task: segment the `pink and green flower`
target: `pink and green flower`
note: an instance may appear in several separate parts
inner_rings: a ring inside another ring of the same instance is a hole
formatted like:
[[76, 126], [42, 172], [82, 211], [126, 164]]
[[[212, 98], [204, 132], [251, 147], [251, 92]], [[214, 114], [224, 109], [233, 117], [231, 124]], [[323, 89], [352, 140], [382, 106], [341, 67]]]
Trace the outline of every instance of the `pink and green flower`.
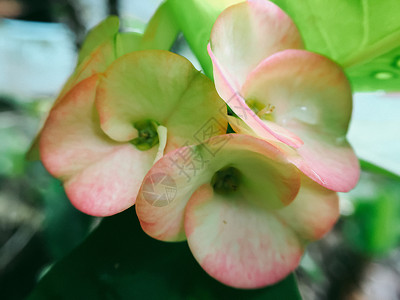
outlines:
[[[213, 62], [215, 84], [219, 94], [231, 108], [247, 125], [252, 133], [266, 140], [280, 141], [297, 150], [299, 156], [292, 162], [306, 175], [323, 186], [336, 191], [345, 192], [353, 188], [358, 180], [359, 174], [358, 160], [346, 139], [346, 135], [352, 111], [352, 97], [350, 85], [345, 75], [339, 66], [327, 58], [304, 50], [300, 34], [291, 19], [277, 6], [269, 1], [259, 0], [250, 0], [230, 7], [221, 13], [213, 27], [208, 48]], [[239, 122], [231, 122], [231, 126], [238, 132], [244, 131]]]
[[[212, 118], [219, 126], [214, 126], [211, 136], [225, 133], [227, 124], [225, 117], [220, 112], [223, 102], [218, 96], [211, 81], [194, 68], [191, 63], [181, 56], [163, 50], [149, 50], [132, 52], [114, 61], [104, 73], [99, 73], [83, 80], [75, 86], [54, 106], [42, 131], [40, 139], [40, 152], [43, 163], [51, 174], [63, 181], [67, 195], [75, 207], [88, 214], [99, 216], [105, 216], [117, 213], [133, 205], [139, 188], [145, 175], [150, 168], [162, 155], [183, 145], [198, 143], [200, 137], [193, 134]], [[193, 107], [202, 107], [197, 111], [193, 111]]]
[[167, 154], [154, 165], [144, 179], [136, 204], [136, 211], [144, 231], [152, 237], [165, 241], [176, 241], [187, 240], [193, 255], [205, 271], [220, 282], [238, 288], [257, 288], [272, 284], [284, 278], [298, 266], [306, 244], [321, 237], [329, 231], [338, 218], [338, 199], [336, 193], [317, 184], [306, 177], [291, 163], [289, 157], [277, 147], [261, 139], [247, 135], [232, 134], [215, 137], [200, 145], [180, 148]]

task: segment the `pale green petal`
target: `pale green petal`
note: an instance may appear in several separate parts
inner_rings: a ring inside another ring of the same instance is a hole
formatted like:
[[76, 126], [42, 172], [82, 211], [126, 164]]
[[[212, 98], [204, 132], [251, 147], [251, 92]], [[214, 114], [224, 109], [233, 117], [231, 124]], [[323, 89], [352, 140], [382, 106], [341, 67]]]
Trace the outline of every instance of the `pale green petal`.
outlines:
[[[203, 184], [212, 186], [212, 180], [216, 172], [228, 167], [232, 167], [238, 170], [241, 175], [239, 187], [232, 195], [226, 195], [227, 201], [234, 201], [239, 197], [248, 205], [264, 211], [274, 210], [287, 205], [296, 197], [300, 184], [300, 172], [289, 162], [287, 158], [278, 148], [267, 142], [250, 136], [237, 134], [231, 134], [214, 137], [202, 145], [180, 148], [167, 154], [154, 165], [146, 176], [138, 196], [136, 204], [137, 213], [143, 228], [150, 236], [162, 240], [185, 240], [185, 232], [183, 222], [185, 207], [195, 191]], [[174, 184], [163, 185], [166, 177]], [[169, 188], [173, 193], [167, 194]]]
[[226, 108], [224, 104], [217, 94], [211, 81], [205, 76], [195, 69], [191, 63], [186, 59], [170, 52], [159, 50], [136, 51], [117, 59], [105, 72], [97, 90], [96, 102], [100, 117], [102, 129], [113, 139], [119, 141], [128, 141], [137, 137], [137, 131], [133, 126], [134, 122], [150, 120], [168, 128], [167, 151], [188, 144], [198, 143], [212, 136], [225, 133], [227, 125], [225, 116]]

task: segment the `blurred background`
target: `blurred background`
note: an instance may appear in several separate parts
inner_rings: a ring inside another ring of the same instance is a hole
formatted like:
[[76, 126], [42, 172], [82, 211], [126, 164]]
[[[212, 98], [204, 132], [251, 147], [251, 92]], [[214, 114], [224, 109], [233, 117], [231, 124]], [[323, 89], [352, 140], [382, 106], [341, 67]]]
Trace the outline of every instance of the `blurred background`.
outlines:
[[[77, 52], [88, 30], [110, 14], [119, 15], [125, 30], [141, 32], [161, 1], [154, 0], [0, 0], [0, 299], [24, 299], [55, 261], [61, 259], [75, 247], [80, 244], [100, 220], [80, 213], [72, 207], [65, 196], [60, 182], [50, 177], [39, 162], [26, 161], [25, 155], [35, 135], [62, 86], [75, 67]], [[374, 93], [359, 93], [354, 95], [354, 113], [348, 136], [358, 155], [363, 161], [364, 170], [359, 185], [351, 193], [341, 195], [341, 218], [333, 231], [322, 240], [311, 245], [296, 273], [303, 299], [400, 299], [400, 93], [387, 94], [378, 91]], [[181, 35], [173, 49], [191, 60], [196, 67], [201, 68]]]

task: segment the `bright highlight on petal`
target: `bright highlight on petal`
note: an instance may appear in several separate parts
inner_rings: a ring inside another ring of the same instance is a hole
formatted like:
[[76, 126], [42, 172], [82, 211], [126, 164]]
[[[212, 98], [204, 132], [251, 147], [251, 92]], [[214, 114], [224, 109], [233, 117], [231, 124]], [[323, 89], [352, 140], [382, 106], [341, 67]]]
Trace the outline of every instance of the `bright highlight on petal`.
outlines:
[[158, 126], [157, 128], [157, 132], [159, 139], [159, 144], [158, 149], [155, 160], [154, 160], [153, 164], [155, 164], [164, 154], [165, 149], [167, 141], [167, 128], [163, 126]]
[[272, 114], [275, 123], [286, 127], [297, 134], [296, 129], [299, 124], [321, 131], [321, 135], [326, 134], [333, 134], [341, 138], [346, 134], [351, 115], [352, 103], [351, 87], [345, 75], [339, 66], [325, 57], [303, 50], [285, 50], [270, 56], [261, 62], [250, 74], [241, 90], [244, 98], [255, 100], [264, 106], [274, 106]]

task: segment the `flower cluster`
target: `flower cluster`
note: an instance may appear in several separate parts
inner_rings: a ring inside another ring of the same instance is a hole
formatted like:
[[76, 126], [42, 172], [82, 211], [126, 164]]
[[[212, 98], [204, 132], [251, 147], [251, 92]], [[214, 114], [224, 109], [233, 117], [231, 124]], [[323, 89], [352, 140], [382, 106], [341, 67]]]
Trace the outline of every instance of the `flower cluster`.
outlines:
[[[68, 198], [81, 211], [98, 216], [112, 215], [136, 204], [136, 212], [144, 231], [154, 238], [165, 241], [187, 241], [193, 255], [206, 272], [224, 284], [241, 288], [255, 288], [272, 284], [284, 278], [297, 267], [306, 244], [320, 238], [331, 229], [339, 216], [337, 191], [344, 192], [354, 187], [359, 177], [358, 161], [345, 137], [351, 114], [352, 102], [350, 86], [341, 68], [325, 57], [304, 50], [299, 33], [290, 18], [273, 3], [263, 0], [249, 0], [229, 7], [219, 16], [213, 28], [208, 49], [214, 68], [214, 83], [196, 70], [186, 59], [170, 52], [158, 50], [132, 51], [124, 55], [104, 56], [104, 45], [95, 47], [86, 59], [89, 63], [80, 67], [82, 72], [89, 75], [70, 83], [52, 109], [40, 136], [41, 159], [51, 174], [63, 181]], [[234, 113], [228, 116], [224, 100]], [[228, 122], [235, 133], [227, 133]], [[107, 63], [97, 57], [107, 57]]]
[[[226, 132], [227, 122], [220, 112], [221, 101], [216, 92], [211, 81], [195, 69], [185, 58], [169, 52], [160, 50], [136, 51], [116, 59], [104, 72], [95, 74], [79, 82], [62, 97], [52, 109], [41, 133], [39, 145], [42, 163], [52, 175], [62, 180], [68, 197], [74, 206], [85, 213], [97, 216], [106, 216], [115, 214], [128, 208], [134, 204], [140, 186], [146, 173], [162, 155], [179, 147], [185, 142], [198, 143], [194, 138], [192, 132], [196, 131], [210, 118], [214, 118], [218, 122], [211, 134], [216, 135]], [[195, 114], [191, 111], [193, 107], [203, 107]]]

